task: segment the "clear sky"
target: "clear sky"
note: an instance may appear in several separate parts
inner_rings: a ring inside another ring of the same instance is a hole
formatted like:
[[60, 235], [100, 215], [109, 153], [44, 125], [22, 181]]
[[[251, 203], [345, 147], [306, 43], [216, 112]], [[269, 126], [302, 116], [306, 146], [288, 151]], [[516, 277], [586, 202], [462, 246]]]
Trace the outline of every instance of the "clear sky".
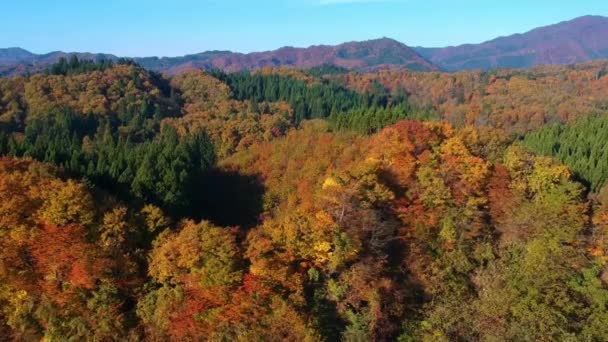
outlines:
[[285, 46], [303, 47], [318, 44], [335, 44], [349, 41], [388, 37], [396, 39], [408, 45], [432, 47], [481, 42], [495, 37], [519, 32], [588, 14], [608, 16], [608, 0], [602, 0], [177, 0], [0, 0], [2, 11], [0, 22], [0, 47], [18, 46], [37, 53], [44, 53], [57, 50], [113, 53], [122, 56], [175, 56], [210, 50], [229, 50], [243, 52], [270, 50]]

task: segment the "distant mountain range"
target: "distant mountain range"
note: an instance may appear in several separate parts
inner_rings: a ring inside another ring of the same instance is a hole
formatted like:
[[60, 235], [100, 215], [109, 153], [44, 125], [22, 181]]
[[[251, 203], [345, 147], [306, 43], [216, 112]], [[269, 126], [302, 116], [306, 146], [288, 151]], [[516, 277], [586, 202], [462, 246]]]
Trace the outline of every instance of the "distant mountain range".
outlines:
[[384, 38], [361, 42], [351, 42], [335, 46], [322, 45], [305, 48], [284, 47], [274, 51], [245, 54], [222, 51], [207, 52], [175, 58], [144, 58], [135, 60], [143, 66], [152, 70], [174, 72], [186, 68], [216, 68], [231, 72], [243, 70], [253, 70], [265, 67], [282, 66], [289, 66], [306, 69], [327, 64], [331, 64], [352, 70], [371, 71], [387, 67], [403, 68], [422, 71], [439, 70], [439, 68], [422, 57], [412, 49], [405, 45], [392, 39]]
[[[147, 69], [173, 74], [190, 69], [220, 69], [230, 72], [245, 70], [253, 70], [271, 66], [287, 66], [306, 69], [326, 64], [330, 64], [362, 72], [374, 71], [386, 68], [422, 71], [509, 68], [528, 68], [532, 66], [544, 64], [568, 64], [584, 62], [596, 59], [608, 58], [608, 18], [599, 16], [585, 16], [568, 21], [535, 29], [526, 33], [497, 38], [483, 43], [440, 48], [410, 47], [393, 39], [385, 38], [360, 42], [351, 42], [335, 46], [322, 45], [305, 48], [284, 47], [274, 51], [260, 52], [245, 54], [226, 51], [211, 51], [179, 57], [146, 57], [133, 59]], [[9, 75], [42, 70], [63, 57], [75, 55], [82, 59], [98, 60], [103, 59], [118, 60], [117, 56], [106, 54], [54, 52], [39, 55], [20, 48], [0, 49], [0, 75]]]
[[[431, 71], [441, 69], [428, 61], [411, 48], [397, 41], [386, 38], [360, 42], [350, 42], [335, 46], [320, 45], [307, 48], [284, 47], [274, 51], [260, 52], [245, 54], [226, 51], [211, 51], [180, 57], [155, 57], [133, 58], [137, 63], [150, 70], [174, 74], [190, 69], [220, 69], [230, 72], [259, 69], [264, 67], [287, 66], [305, 69], [328, 64], [334, 65], [357, 71], [373, 71], [383, 68], [393, 68], [423, 71]], [[42, 55], [37, 55], [20, 48], [0, 49], [0, 75], [5, 75], [42, 70], [63, 57], [74, 55], [82, 59], [99, 60], [103, 59], [118, 60], [117, 56], [106, 54], [76, 53], [53, 52]]]
[[497, 38], [480, 44], [467, 44], [453, 47], [437, 48], [414, 48], [417, 52], [446, 71], [453, 71], [471, 69], [516, 68], [528, 68], [536, 65], [551, 64], [571, 64], [584, 62], [596, 59], [608, 58], [608, 18], [600, 16], [584, 16], [573, 20], [535, 29], [526, 33]]
[[76, 55], [79, 59], [92, 60], [100, 60], [104, 59], [109, 60], [118, 60], [119, 58], [111, 54], [93, 53], [77, 53], [73, 52], [69, 53], [57, 51], [45, 54], [35, 54], [21, 48], [10, 48], [0, 49], [0, 76], [19, 74], [43, 70], [47, 67], [56, 62], [62, 57], [68, 58], [73, 55]]

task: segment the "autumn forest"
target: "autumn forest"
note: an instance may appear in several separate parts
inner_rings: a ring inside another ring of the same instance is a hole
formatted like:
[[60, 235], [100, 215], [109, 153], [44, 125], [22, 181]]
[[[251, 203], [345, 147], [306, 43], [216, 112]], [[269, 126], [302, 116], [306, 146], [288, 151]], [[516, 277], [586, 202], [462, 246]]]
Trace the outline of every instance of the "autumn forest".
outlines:
[[462, 71], [456, 72], [389, 70], [361, 73], [330, 65], [303, 70], [281, 67], [234, 73], [192, 70], [169, 75], [149, 71], [130, 59], [86, 61], [72, 56], [35, 73], [0, 78], [0, 341], [608, 341], [608, 60], [565, 66], [542, 66], [524, 70]]

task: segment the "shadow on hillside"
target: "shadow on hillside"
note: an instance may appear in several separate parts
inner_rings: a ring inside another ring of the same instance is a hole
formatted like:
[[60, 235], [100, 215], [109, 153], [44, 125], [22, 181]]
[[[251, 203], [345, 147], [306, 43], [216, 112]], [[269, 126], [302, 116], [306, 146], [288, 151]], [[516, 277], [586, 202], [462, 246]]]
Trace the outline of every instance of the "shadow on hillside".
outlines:
[[197, 218], [208, 220], [219, 226], [238, 226], [244, 229], [251, 228], [257, 224], [263, 209], [263, 199], [265, 188], [257, 176], [243, 175], [235, 171], [216, 170], [202, 178], [197, 190]]

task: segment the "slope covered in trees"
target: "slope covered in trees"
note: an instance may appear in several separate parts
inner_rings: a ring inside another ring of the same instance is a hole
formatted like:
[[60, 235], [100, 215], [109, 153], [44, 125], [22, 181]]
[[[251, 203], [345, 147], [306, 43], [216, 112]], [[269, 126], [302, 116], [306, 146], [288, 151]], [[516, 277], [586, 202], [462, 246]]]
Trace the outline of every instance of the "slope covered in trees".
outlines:
[[129, 337], [131, 329], [138, 325], [133, 306], [145, 275], [145, 255], [140, 251], [147, 246], [156, 229], [164, 229], [167, 225], [159, 209], [151, 206], [140, 208], [129, 208], [102, 193], [94, 192], [84, 184], [73, 180], [65, 180], [56, 168], [33, 161], [0, 158], [0, 194], [2, 201], [0, 208], [0, 313], [0, 335], [7, 340], [116, 340]]
[[528, 70], [498, 70], [489, 72], [473, 71], [453, 73], [420, 73], [404, 71], [383, 71], [372, 74], [342, 74], [330, 78], [358, 92], [369, 92], [379, 82], [389, 93], [406, 92], [410, 104], [420, 108], [432, 108], [441, 115], [441, 119], [459, 127], [464, 125], [489, 126], [503, 129], [510, 133], [525, 133], [539, 128], [548, 123], [571, 122], [582, 116], [607, 110], [608, 96], [608, 61], [599, 61], [585, 64], [569, 66], [553, 66], [539, 67]]
[[593, 191], [598, 191], [608, 182], [608, 119], [606, 115], [583, 118], [569, 125], [554, 124], [527, 135], [522, 141], [524, 145], [532, 150], [545, 155], [552, 156], [571, 168], [580, 179], [587, 181]]
[[[592, 339], [605, 337], [601, 322], [605, 317], [605, 289], [600, 280], [601, 261], [590, 256], [582, 246], [594, 247], [585, 235], [586, 209], [581, 186], [572, 181], [568, 169], [546, 158], [536, 157], [517, 147], [508, 147], [495, 139], [496, 131], [486, 135], [469, 128], [456, 134], [450, 126], [405, 122], [396, 124], [369, 138], [329, 133], [324, 123], [312, 123], [282, 140], [250, 149], [247, 153], [237, 154], [226, 162], [240, 164], [249, 172], [259, 173], [266, 181], [270, 211], [263, 224], [249, 234], [250, 271], [303, 302], [316, 310], [315, 323], [326, 339], [380, 340], [400, 337], [405, 340], [535, 340], [551, 336], [556, 339], [578, 336]], [[498, 163], [487, 162], [491, 155]]]
[[209, 171], [215, 161], [213, 146], [204, 132], [186, 137], [180, 139], [173, 128], [167, 127], [154, 138], [139, 142], [135, 142], [119, 138], [112, 134], [109, 123], [103, 126], [94, 120], [84, 120], [72, 114], [58, 114], [54, 118], [42, 120], [35, 119], [29, 123], [23, 136], [6, 138], [0, 135], [0, 154], [18, 157], [26, 156], [61, 166], [69, 176], [84, 177], [96, 184], [123, 196], [123, 198], [139, 199], [162, 206], [172, 213], [191, 214], [192, 202], [196, 200], [196, 194], [191, 193], [199, 178]]
[[536, 28], [530, 31], [497, 38], [477, 44], [468, 44], [439, 48], [416, 48], [415, 50], [430, 61], [438, 65], [444, 70], [452, 71], [472, 69], [527, 68], [538, 65], [557, 64], [568, 65], [566, 64], [580, 63], [608, 57], [606, 47], [608, 47], [605, 37], [608, 27], [608, 17], [587, 15], [570, 20], [547, 26]]
[[59, 112], [70, 111], [86, 116], [106, 119], [119, 126], [125, 126], [128, 131], [128, 125], [153, 126], [164, 117], [174, 116], [179, 113], [179, 105], [172, 93], [167, 81], [157, 74], [150, 73], [135, 65], [121, 64], [106, 69], [89, 72], [53, 75], [37, 74], [28, 77], [0, 78], [0, 123], [11, 126], [15, 129], [24, 129], [26, 118], [31, 119]]
[[[451, 123], [455, 108], [465, 110], [474, 104], [479, 84], [500, 89], [493, 111], [527, 111], [534, 102], [553, 109], [586, 102], [594, 110], [601, 110], [602, 88], [592, 89], [584, 81], [598, 66], [580, 66], [565, 73], [562, 68], [527, 74], [428, 74], [382, 73], [370, 76], [335, 72], [321, 76], [289, 69], [267, 69], [251, 74], [214, 74], [192, 71], [167, 79], [129, 63], [99, 66], [87, 63], [57, 72], [0, 80], [0, 340], [167, 341], [201, 340], [220, 341], [504, 341], [570, 340], [599, 341], [608, 339], [608, 194], [604, 162], [606, 119], [574, 106], [564, 121], [582, 117], [572, 125], [549, 125], [517, 141], [512, 134], [544, 125], [523, 114], [520, 123], [491, 114], [492, 121], [474, 120]], [[571, 95], [558, 100], [543, 88], [549, 83]], [[571, 88], [572, 83], [597, 95], [593, 100]], [[605, 78], [601, 73], [587, 80], [598, 87]], [[517, 87], [518, 82], [537, 85], [538, 91]]]

